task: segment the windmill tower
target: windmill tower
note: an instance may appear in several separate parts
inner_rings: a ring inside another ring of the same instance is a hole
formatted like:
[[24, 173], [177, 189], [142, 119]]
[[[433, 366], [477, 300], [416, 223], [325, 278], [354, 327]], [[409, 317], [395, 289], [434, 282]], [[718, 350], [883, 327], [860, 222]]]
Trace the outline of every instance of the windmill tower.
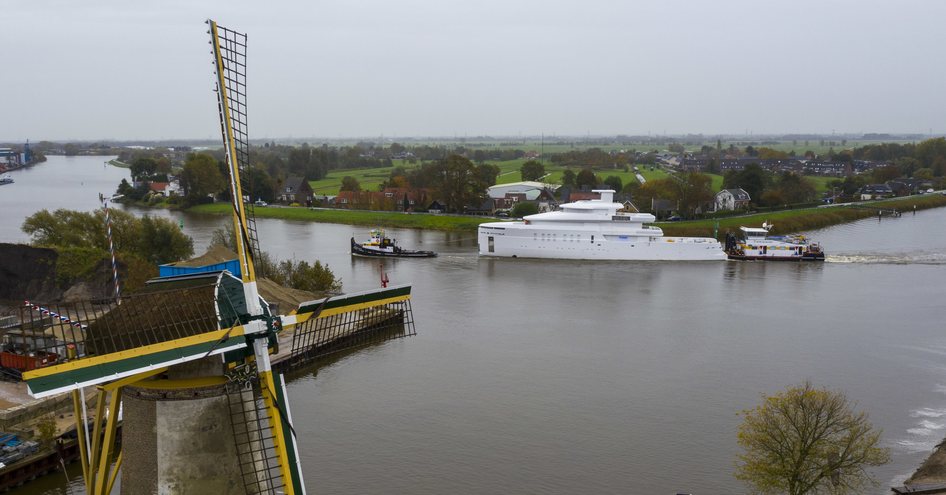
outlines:
[[[26, 301], [23, 332], [30, 334], [36, 351], [55, 364], [23, 373], [31, 395], [38, 398], [64, 393], [72, 393], [86, 493], [103, 495], [111, 493], [119, 469], [123, 469], [122, 493], [154, 493], [305, 494], [296, 436], [282, 375], [274, 369], [308, 363], [322, 355], [390, 338], [413, 334], [409, 285], [326, 298], [301, 304], [287, 315], [275, 315], [260, 293], [255, 262], [260, 252], [251, 203], [243, 194], [241, 179], [249, 164], [246, 119], [246, 36], [208, 21], [217, 79], [218, 108], [227, 159], [240, 273], [222, 271], [154, 279], [143, 290], [108, 301], [86, 302], [55, 308]], [[120, 409], [123, 417], [122, 449], [115, 448]], [[87, 388], [96, 388], [94, 413], [87, 410]]]

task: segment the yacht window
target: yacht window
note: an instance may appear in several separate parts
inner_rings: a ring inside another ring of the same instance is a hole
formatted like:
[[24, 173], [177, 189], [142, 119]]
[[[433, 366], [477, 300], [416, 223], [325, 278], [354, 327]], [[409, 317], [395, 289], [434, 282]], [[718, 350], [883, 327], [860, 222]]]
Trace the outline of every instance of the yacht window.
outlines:
[[488, 252], [492, 253], [495, 252], [494, 241], [494, 237], [492, 236], [488, 236]]

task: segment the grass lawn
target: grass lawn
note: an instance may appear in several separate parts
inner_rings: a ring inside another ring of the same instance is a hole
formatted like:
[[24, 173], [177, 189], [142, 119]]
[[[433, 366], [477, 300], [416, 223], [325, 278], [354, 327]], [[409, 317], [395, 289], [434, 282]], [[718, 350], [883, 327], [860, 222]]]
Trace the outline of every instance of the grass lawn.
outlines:
[[[310, 181], [310, 185], [317, 195], [337, 195], [341, 186], [342, 177], [351, 176], [358, 180], [362, 190], [377, 191], [382, 183], [388, 179], [393, 167], [378, 167], [374, 168], [333, 170], [324, 179], [317, 181]], [[487, 162], [499, 166], [500, 172], [497, 178], [497, 184], [505, 184], [521, 181], [520, 169], [526, 158], [499, 162]], [[618, 176], [624, 185], [637, 180], [632, 168], [626, 172], [621, 168], [615, 169], [602, 169], [595, 172], [602, 181], [609, 176]], [[544, 163], [547, 174], [540, 181], [560, 185], [565, 167], [549, 162]], [[637, 164], [639, 170], [646, 180], [664, 179], [669, 175], [665, 169], [658, 165], [651, 170], [651, 165]], [[836, 177], [805, 176], [815, 184], [816, 191], [819, 195], [830, 189], [827, 183]], [[723, 186], [723, 176], [718, 174], [708, 174], [712, 179], [712, 191], [719, 192]], [[419, 166], [419, 162], [411, 164], [405, 160], [394, 160], [394, 167], [402, 166], [408, 169]], [[581, 170], [572, 166], [572, 171], [576, 173]]]

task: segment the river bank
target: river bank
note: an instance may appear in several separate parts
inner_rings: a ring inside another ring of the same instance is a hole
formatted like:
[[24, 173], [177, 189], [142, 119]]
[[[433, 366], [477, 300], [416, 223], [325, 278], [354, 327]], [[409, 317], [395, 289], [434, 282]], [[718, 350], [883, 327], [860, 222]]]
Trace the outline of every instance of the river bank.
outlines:
[[[715, 230], [718, 238], [724, 236], [727, 230], [734, 231], [741, 226], [757, 226], [766, 221], [775, 224], [779, 234], [796, 233], [877, 216], [880, 209], [906, 212], [946, 206], [946, 196], [938, 194], [928, 194], [853, 204], [760, 213], [718, 219], [718, 231], [715, 219], [659, 223], [665, 234], [675, 236], [713, 236]], [[459, 215], [352, 210], [271, 206], [255, 208], [255, 217], [390, 228], [405, 228], [465, 232], [474, 232], [480, 223], [497, 221], [497, 218]], [[215, 203], [195, 206], [186, 210], [194, 213], [220, 215], [230, 215], [230, 203]]]
[[[354, 210], [293, 207], [267, 206], [269, 207], [255, 207], [254, 211], [256, 218], [268, 218], [377, 227], [422, 229], [446, 231], [475, 231], [480, 223], [497, 220], [495, 218], [461, 215]], [[215, 203], [195, 206], [187, 209], [187, 212], [220, 215], [231, 215], [231, 207], [229, 203]]]

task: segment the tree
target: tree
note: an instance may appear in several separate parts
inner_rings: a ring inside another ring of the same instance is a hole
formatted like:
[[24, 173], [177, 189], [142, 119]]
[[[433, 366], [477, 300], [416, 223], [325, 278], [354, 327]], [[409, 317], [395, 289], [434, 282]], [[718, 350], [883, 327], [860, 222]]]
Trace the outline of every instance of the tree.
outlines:
[[203, 153], [193, 153], [188, 155], [180, 178], [181, 185], [184, 190], [187, 201], [192, 204], [202, 202], [210, 196], [218, 194], [226, 188], [227, 184], [225, 177], [221, 173], [217, 162], [211, 155]]
[[158, 165], [154, 159], [149, 157], [142, 157], [135, 160], [130, 166], [130, 170], [131, 176], [135, 179], [141, 179], [146, 180], [156, 173]]
[[541, 162], [535, 160], [531, 160], [524, 163], [520, 168], [521, 178], [524, 181], [537, 181], [546, 174], [544, 166]]
[[575, 186], [576, 176], [575, 172], [570, 169], [563, 170], [562, 179], [562, 185], [567, 187], [571, 187]]
[[242, 192], [252, 200], [262, 200], [267, 202], [271, 202], [275, 201], [276, 189], [277, 188], [276, 181], [267, 173], [265, 169], [258, 165], [250, 168], [246, 172], [246, 176], [241, 175], [244, 185]]
[[54, 415], [50, 413], [41, 417], [36, 423], [37, 437], [40, 443], [44, 448], [52, 446], [55, 439], [58, 428]]
[[934, 170], [934, 174], [938, 176], [944, 175], [941, 170], [939, 174], [935, 174], [937, 168], [935, 165], [937, 158], [946, 159], [946, 138], [940, 137], [923, 141], [916, 146], [914, 154], [915, 158], [919, 161], [922, 167], [930, 168]]
[[593, 171], [589, 168], [583, 168], [577, 175], [575, 181], [575, 185], [580, 188], [584, 186], [592, 187], [596, 187], [599, 182], [597, 177]]
[[343, 176], [341, 183], [340, 191], [361, 191], [361, 187], [359, 181], [355, 178], [351, 176]]
[[763, 202], [770, 205], [803, 203], [813, 201], [816, 196], [816, 188], [813, 182], [809, 179], [794, 173], [788, 172], [784, 172], [778, 178], [777, 185], [773, 191], [774, 195], [767, 197], [763, 194], [764, 201]]
[[313, 292], [339, 292], [342, 286], [341, 282], [327, 266], [316, 260], [312, 265], [305, 261], [298, 261], [286, 260], [279, 263], [274, 279], [278, 283], [297, 289]]
[[928, 180], [932, 180], [934, 176], [933, 174], [933, 170], [929, 168], [916, 169], [913, 175], [914, 178]]
[[153, 217], [146, 215], [140, 219], [140, 234], [138, 238], [138, 247], [135, 253], [147, 261], [158, 265], [178, 261], [190, 256], [193, 252], [193, 240], [181, 232], [180, 227], [168, 219]]
[[466, 206], [479, 204], [486, 195], [486, 190], [495, 180], [498, 167], [491, 165], [483, 165], [475, 166], [469, 159], [455, 154], [435, 163], [432, 168], [433, 175], [430, 180], [449, 211], [456, 212], [462, 212]]
[[612, 189], [617, 192], [621, 192], [623, 188], [623, 183], [620, 177], [616, 176], [608, 176], [603, 182], [608, 188]]
[[714, 195], [711, 187], [712, 183], [712, 179], [710, 176], [696, 172], [686, 172], [672, 176], [673, 180], [670, 184], [672, 185], [670, 199], [675, 199], [680, 210], [688, 212], [693, 212], [702, 205], [713, 201]]
[[[268, 278], [280, 285], [313, 292], [339, 292], [342, 287], [342, 281], [325, 265], [316, 260], [311, 266], [308, 262], [291, 260], [275, 261], [269, 253], [262, 251], [257, 253], [254, 261], [258, 276]], [[212, 232], [210, 246], [223, 246], [235, 252], [237, 248], [233, 228], [220, 228]]]
[[538, 207], [536, 203], [532, 202], [517, 202], [513, 207], [511, 211], [511, 216], [517, 218], [521, 218], [525, 216], [534, 214], [538, 213]]
[[808, 382], [768, 397], [763, 397], [763, 402], [754, 408], [742, 412], [743, 420], [738, 432], [738, 443], [745, 451], [738, 456], [737, 478], [745, 482], [760, 493], [787, 493], [791, 495], [800, 495], [812, 493], [863, 493], [864, 488], [876, 483], [865, 469], [871, 466], [879, 466], [889, 461], [889, 450], [880, 446], [880, 431], [874, 429], [864, 412], [855, 412], [843, 393], [822, 389], [816, 389]]
[[743, 170], [727, 172], [724, 177], [723, 188], [741, 188], [749, 194], [753, 201], [756, 201], [768, 187], [771, 182], [771, 174], [762, 168], [757, 164], [752, 163], [747, 165]]
[[[177, 224], [168, 219], [148, 217], [138, 218], [122, 210], [112, 209], [110, 213], [112, 225], [112, 238], [118, 261], [125, 268], [120, 268], [123, 288], [132, 290], [157, 274], [156, 265], [189, 258], [193, 253], [193, 240], [181, 232]], [[23, 223], [22, 230], [30, 236], [34, 245], [55, 248], [61, 257], [84, 260], [78, 265], [74, 262], [61, 263], [58, 269], [71, 266], [74, 276], [80, 276], [83, 271], [80, 265], [90, 261], [96, 263], [108, 259], [108, 241], [106, 235], [104, 213], [102, 209], [92, 212], [80, 212], [61, 209], [53, 212], [42, 210], [28, 217]], [[75, 278], [67, 275], [65, 279]]]

